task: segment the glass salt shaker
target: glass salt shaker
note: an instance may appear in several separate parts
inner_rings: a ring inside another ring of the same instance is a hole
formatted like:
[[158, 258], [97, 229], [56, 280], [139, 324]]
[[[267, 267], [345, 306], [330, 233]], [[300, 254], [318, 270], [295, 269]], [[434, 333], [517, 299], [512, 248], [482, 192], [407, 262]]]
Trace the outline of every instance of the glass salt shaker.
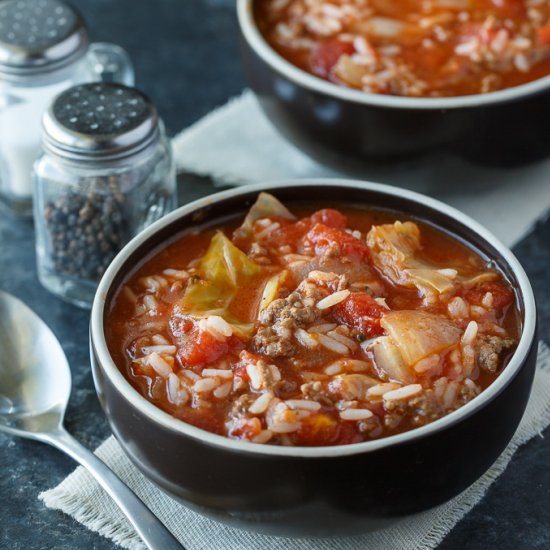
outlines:
[[76, 84], [106, 79], [133, 85], [134, 78], [132, 66], [126, 53], [117, 46], [102, 43], [90, 44], [85, 24], [79, 13], [73, 8], [58, 0], [3, 0], [0, 4], [0, 202], [19, 214], [30, 215], [32, 211], [32, 165], [40, 153], [41, 118], [52, 99], [62, 91]]
[[48, 290], [77, 305], [86, 307], [91, 304], [98, 282], [111, 261], [128, 240], [174, 207], [176, 194], [176, 178], [171, 146], [154, 106], [148, 98], [136, 89], [109, 83], [90, 83], [73, 87], [58, 96], [43, 117], [42, 145], [44, 152], [34, 165], [35, 179], [34, 212], [39, 280]]

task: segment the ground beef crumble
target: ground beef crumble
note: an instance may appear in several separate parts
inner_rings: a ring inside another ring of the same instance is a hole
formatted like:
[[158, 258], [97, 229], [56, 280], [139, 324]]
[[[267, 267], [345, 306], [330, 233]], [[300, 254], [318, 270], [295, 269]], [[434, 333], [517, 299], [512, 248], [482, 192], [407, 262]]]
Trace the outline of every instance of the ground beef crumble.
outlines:
[[[320, 313], [315, 306], [315, 302], [325, 296], [324, 292], [313, 285], [304, 285], [296, 291], [291, 293], [288, 297], [275, 300], [259, 315], [259, 326], [253, 341], [254, 348], [258, 352], [269, 357], [281, 357], [293, 354], [297, 347], [294, 338], [294, 330], [311, 324], [319, 318]], [[308, 300], [309, 305], [304, 304], [304, 300]]]
[[491, 373], [495, 373], [499, 367], [501, 354], [511, 349], [515, 343], [513, 339], [496, 336], [480, 335], [477, 340], [476, 349], [476, 355], [477, 363], [480, 369]]

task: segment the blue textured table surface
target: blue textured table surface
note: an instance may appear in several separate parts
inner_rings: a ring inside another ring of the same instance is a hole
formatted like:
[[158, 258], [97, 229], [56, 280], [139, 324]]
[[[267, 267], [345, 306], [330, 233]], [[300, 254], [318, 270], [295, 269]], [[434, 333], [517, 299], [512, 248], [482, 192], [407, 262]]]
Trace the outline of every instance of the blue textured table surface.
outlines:
[[[94, 41], [116, 41], [128, 50], [136, 66], [138, 85], [153, 98], [172, 135], [187, 126], [240, 91], [245, 86], [238, 51], [237, 31], [233, 0], [74, 0], [87, 19]], [[99, 549], [115, 548], [111, 542], [87, 530], [68, 516], [45, 508], [37, 499], [39, 492], [55, 485], [76, 467], [69, 458], [46, 446], [0, 435], [0, 548], [13, 550], [90, 548]], [[66, 304], [46, 292], [39, 284], [36, 276], [33, 225], [0, 211], [0, 287], [22, 298], [50, 325], [61, 341], [71, 364], [74, 388], [67, 414], [66, 427], [86, 446], [95, 449], [110, 433], [95, 394], [88, 359], [88, 313]], [[517, 452], [506, 472], [492, 485], [483, 501], [461, 521], [441, 545], [440, 549], [550, 549], [550, 430], [545, 430], [546, 438], [535, 438]], [[540, 312], [541, 337], [548, 335], [550, 327], [550, 296], [548, 272], [550, 265], [550, 218], [540, 224], [514, 250], [525, 267], [535, 289]], [[210, 182], [188, 176], [180, 180], [180, 203], [213, 192]]]

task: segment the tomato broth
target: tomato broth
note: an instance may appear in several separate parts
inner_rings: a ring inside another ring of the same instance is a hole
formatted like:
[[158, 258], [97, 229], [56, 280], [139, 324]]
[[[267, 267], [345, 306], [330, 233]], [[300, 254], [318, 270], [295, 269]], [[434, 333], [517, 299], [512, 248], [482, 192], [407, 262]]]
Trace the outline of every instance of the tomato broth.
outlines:
[[106, 320], [106, 333], [111, 356], [130, 383], [149, 401], [181, 420], [217, 434], [262, 444], [310, 446], [348, 444], [380, 438], [427, 424], [466, 404], [492, 383], [506, 365], [519, 340], [520, 322], [513, 289], [490, 261], [459, 240], [430, 225], [389, 211], [345, 206], [337, 210], [297, 204], [289, 210], [270, 195], [262, 194], [243, 222], [239, 220], [184, 233], [146, 259], [121, 287]]
[[254, 4], [257, 26], [271, 46], [288, 61], [305, 71], [338, 84], [374, 93], [419, 97], [443, 97], [485, 93], [526, 83], [550, 74], [550, 6], [545, 2], [517, 0], [298, 0], [256, 0]]

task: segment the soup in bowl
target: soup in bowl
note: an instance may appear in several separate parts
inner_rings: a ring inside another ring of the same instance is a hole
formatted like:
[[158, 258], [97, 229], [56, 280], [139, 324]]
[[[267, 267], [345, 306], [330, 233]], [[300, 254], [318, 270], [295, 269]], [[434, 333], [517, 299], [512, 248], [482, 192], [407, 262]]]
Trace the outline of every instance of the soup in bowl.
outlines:
[[[513, 255], [481, 227], [454, 210], [428, 198], [379, 185], [340, 181], [313, 181], [254, 187], [218, 194], [179, 209], [133, 240], [115, 261], [102, 282], [92, 310], [92, 358], [97, 389], [116, 437], [141, 470], [170, 494], [219, 519], [253, 529], [295, 535], [352, 533], [371, 530], [442, 502], [458, 494], [485, 471], [509, 442], [525, 408], [535, 364], [535, 310], [529, 283]], [[326, 521], [319, 532], [319, 513]]]
[[303, 70], [337, 84], [371, 93], [413, 97], [451, 97], [487, 93], [527, 83], [550, 74], [550, 8], [546, 3], [511, 0], [494, 1], [490, 0], [373, 0], [369, 1], [355, 0], [316, 1], [300, 0], [256, 0], [254, 6], [257, 25], [273, 49], [290, 62]]

